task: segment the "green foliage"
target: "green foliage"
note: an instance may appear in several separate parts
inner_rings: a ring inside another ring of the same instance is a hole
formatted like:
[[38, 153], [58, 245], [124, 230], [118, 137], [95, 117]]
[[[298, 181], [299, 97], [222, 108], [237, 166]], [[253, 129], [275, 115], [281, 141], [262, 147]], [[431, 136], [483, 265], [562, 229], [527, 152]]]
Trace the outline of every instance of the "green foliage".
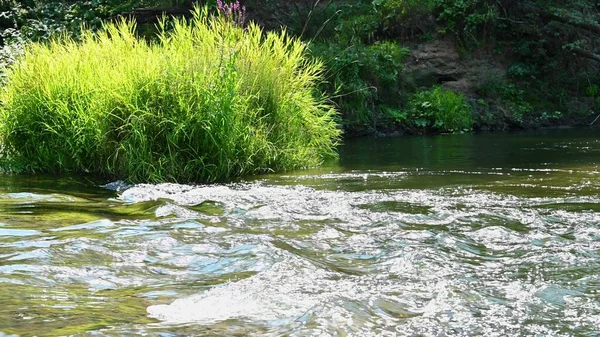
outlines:
[[535, 72], [531, 64], [519, 62], [510, 66], [507, 73], [509, 77], [515, 78], [518, 79], [529, 79], [527, 78], [535, 79]]
[[[66, 0], [25, 1], [8, 0], [1, 4], [2, 17], [0, 24], [4, 29], [12, 29], [20, 34], [21, 38], [33, 41], [47, 40], [58, 33], [65, 34], [76, 38], [80, 36], [82, 26], [92, 29], [100, 29], [103, 20], [140, 6], [157, 2], [158, 1], [128, 0], [130, 1], [107, 0], [70, 1]], [[5, 36], [9, 41], [11, 36]]]
[[597, 84], [592, 84], [588, 86], [587, 86], [585, 90], [587, 96], [595, 98], [600, 96], [600, 86]]
[[600, 106], [600, 86], [597, 84], [589, 84], [585, 89], [585, 95], [588, 97], [592, 98], [594, 102], [593, 104], [595, 109], [598, 109]]
[[407, 17], [414, 14], [415, 11], [422, 10], [432, 10], [434, 5], [434, 0], [372, 0], [372, 4], [375, 9], [384, 12], [385, 17], [390, 17], [394, 16], [399, 17]]
[[[326, 68], [325, 81], [320, 88], [331, 96], [341, 112], [340, 121], [347, 133], [352, 135], [371, 134], [382, 131], [391, 131], [399, 126], [399, 122], [405, 119], [402, 108], [406, 100], [405, 80], [401, 74], [404, 68], [404, 62], [410, 51], [398, 41], [413, 34], [407, 27], [414, 24], [426, 26], [427, 20], [419, 20], [412, 13], [418, 9], [426, 13], [425, 4], [429, 1], [411, 0], [378, 0], [332, 1], [295, 0], [288, 2], [279, 2], [280, 7], [292, 13], [288, 14], [279, 9], [276, 18], [290, 27], [291, 31], [311, 41], [310, 46], [312, 55], [322, 60]], [[416, 28], [419, 35], [424, 32]]]
[[507, 107], [511, 118], [518, 124], [522, 124], [525, 117], [532, 114], [533, 110], [533, 106], [525, 97], [526, 92], [514, 83], [496, 78], [491, 77], [481, 82], [478, 89], [478, 93], [484, 97], [496, 100], [501, 100]]
[[401, 104], [402, 94], [400, 90], [401, 81], [400, 74], [403, 68], [403, 61], [409, 53], [408, 49], [402, 47], [395, 43], [383, 41], [370, 45], [357, 44], [347, 47], [337, 44], [326, 44], [313, 43], [310, 48], [313, 54], [324, 61], [327, 69], [326, 76], [322, 89], [328, 92], [334, 99], [343, 115], [344, 128], [355, 133], [363, 133], [372, 132], [379, 122], [387, 122], [399, 119], [398, 108]]
[[490, 3], [488, 0], [432, 0], [434, 10], [437, 14], [437, 20], [443, 25], [440, 29], [440, 33], [453, 33], [457, 37], [458, 41], [465, 45], [479, 44], [479, 40], [478, 36], [480, 33], [485, 34], [485, 31], [493, 29], [494, 24], [499, 18], [498, 7], [498, 3], [494, 1]]
[[[281, 1], [255, 0], [253, 1], [266, 7], [273, 12], [273, 18], [278, 22], [283, 24], [293, 33], [305, 39], [312, 40], [319, 39], [348, 44], [353, 43], [371, 44], [377, 41], [397, 39], [401, 41], [417, 38], [430, 32], [433, 24], [431, 13], [433, 0], [362, 0], [340, 1], [301, 0]], [[274, 2], [278, 2], [278, 6], [272, 6]]]
[[463, 132], [470, 131], [472, 126], [472, 110], [464, 96], [438, 86], [430, 90], [418, 92], [410, 99], [407, 110], [407, 124], [418, 132]]
[[563, 117], [563, 113], [560, 111], [549, 112], [543, 111], [539, 117], [540, 120], [557, 120]]
[[369, 44], [378, 40], [377, 33], [381, 23], [380, 19], [376, 13], [369, 11], [367, 12], [359, 11], [355, 8], [352, 9], [358, 12], [353, 15], [346, 15], [341, 17], [338, 21], [334, 29], [337, 34], [333, 37], [334, 41], [346, 44], [354, 43], [365, 44]]
[[434, 8], [434, 0], [372, 0], [372, 5], [377, 17], [376, 20], [379, 24], [378, 34], [389, 39], [391, 38], [403, 40], [412, 39], [423, 39], [432, 32], [433, 23], [431, 14]]
[[221, 17], [215, 18], [198, 9], [190, 22], [180, 19], [175, 21], [172, 29], [167, 33], [162, 24], [158, 43], [149, 43], [134, 36], [135, 25], [131, 23], [108, 24], [97, 34], [83, 30], [80, 43], [68, 37], [42, 44], [33, 44], [27, 48], [24, 57], [11, 68], [6, 86], [1, 92], [0, 129], [1, 159], [24, 164], [26, 171], [68, 172], [95, 172], [132, 181], [215, 181], [253, 173], [282, 170], [317, 165], [324, 157], [332, 155], [340, 133], [333, 120], [335, 113], [314, 90], [323, 69], [321, 63], [305, 58], [305, 44], [282, 33], [264, 33], [254, 23], [244, 30]]

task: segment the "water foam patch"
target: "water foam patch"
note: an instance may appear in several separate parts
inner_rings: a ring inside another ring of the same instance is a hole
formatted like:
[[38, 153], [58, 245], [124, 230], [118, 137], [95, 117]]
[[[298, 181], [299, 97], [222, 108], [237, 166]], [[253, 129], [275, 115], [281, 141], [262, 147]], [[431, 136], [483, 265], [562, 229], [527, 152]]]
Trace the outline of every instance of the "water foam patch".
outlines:
[[301, 316], [308, 310], [319, 302], [322, 296], [320, 287], [317, 286], [318, 280], [323, 278], [325, 273], [307, 265], [291, 267], [286, 265], [290, 262], [278, 262], [267, 270], [249, 278], [234, 282], [229, 282], [210, 289], [200, 294], [177, 300], [167, 305], [154, 305], [146, 308], [149, 315], [166, 323], [188, 323], [192, 322], [205, 324], [232, 319], [248, 319], [260, 321], [293, 320]]

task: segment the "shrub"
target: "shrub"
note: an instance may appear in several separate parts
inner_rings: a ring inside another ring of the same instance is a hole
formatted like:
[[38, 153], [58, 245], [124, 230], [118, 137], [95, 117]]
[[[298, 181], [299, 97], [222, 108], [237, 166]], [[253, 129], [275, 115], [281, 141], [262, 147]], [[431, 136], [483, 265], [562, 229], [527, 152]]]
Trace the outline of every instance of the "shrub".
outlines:
[[[349, 46], [333, 43], [328, 45], [316, 43], [311, 44], [312, 54], [323, 59], [327, 68], [326, 81], [322, 88], [333, 96], [343, 114], [344, 128], [353, 133], [369, 133], [375, 131], [377, 122], [383, 119], [389, 119], [388, 111], [401, 105], [400, 101], [403, 97], [400, 92], [400, 73], [404, 67], [403, 62], [410, 52], [396, 43], [382, 41], [371, 45], [366, 45], [359, 43]], [[372, 130], [363, 130], [370, 127]]]
[[66, 37], [43, 44], [32, 44], [9, 72], [7, 84], [0, 94], [3, 106], [0, 112], [0, 156], [23, 164], [26, 171], [64, 172], [95, 172], [132, 181], [208, 181], [223, 180], [242, 175], [317, 165], [326, 156], [332, 155], [340, 134], [334, 122], [335, 112], [315, 90], [322, 68], [321, 62], [305, 58], [305, 44], [282, 33], [264, 33], [253, 23], [245, 29], [222, 17], [210, 17], [206, 9], [196, 9], [192, 20], [177, 19], [168, 33], [161, 25], [157, 43], [149, 43], [134, 36], [135, 24], [125, 21], [107, 25], [98, 33], [84, 31], [80, 43]]
[[434, 32], [435, 22], [432, 14], [434, 7], [434, 0], [372, 0], [373, 7], [379, 15], [378, 21], [381, 22], [380, 28], [380, 34], [392, 38], [403, 40], [412, 40], [426, 38], [430, 34]]
[[464, 46], [479, 45], [481, 38], [493, 31], [499, 19], [499, 11], [498, 7], [503, 7], [500, 3], [478, 0], [432, 0], [433, 8], [437, 15], [437, 20], [442, 24], [441, 33], [454, 33], [460, 43]]
[[471, 130], [472, 124], [472, 111], [471, 107], [467, 102], [464, 96], [438, 86], [428, 90], [419, 92], [413, 95], [408, 104], [407, 119], [409, 126], [418, 132], [459, 132]]
[[488, 77], [483, 77], [477, 89], [477, 93], [486, 98], [501, 102], [507, 109], [507, 111], [504, 118], [508, 119], [511, 123], [518, 125], [522, 125], [525, 119], [532, 117], [533, 107], [531, 103], [525, 98], [525, 91], [518, 86], [516, 84], [496, 76], [492, 76]]

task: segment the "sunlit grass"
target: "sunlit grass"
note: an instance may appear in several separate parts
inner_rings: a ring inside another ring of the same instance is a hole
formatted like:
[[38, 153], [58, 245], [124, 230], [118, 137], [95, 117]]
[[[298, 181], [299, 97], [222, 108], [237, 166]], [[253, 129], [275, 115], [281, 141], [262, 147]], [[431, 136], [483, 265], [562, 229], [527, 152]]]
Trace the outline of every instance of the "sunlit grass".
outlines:
[[149, 43], [135, 36], [135, 24], [127, 21], [106, 25], [100, 33], [84, 32], [81, 43], [64, 37], [48, 43], [31, 45], [10, 72], [7, 84], [0, 94], [3, 104], [0, 114], [0, 160], [25, 171], [64, 172], [95, 172], [132, 181], [217, 181], [243, 175], [293, 169], [318, 165], [325, 157], [334, 155], [339, 132], [333, 120], [335, 112], [316, 91], [322, 68], [321, 62], [306, 58], [304, 43], [283, 33], [265, 33], [253, 23], [245, 29], [236, 26], [223, 18], [210, 16], [205, 9], [196, 9], [192, 20], [177, 19], [171, 31], [160, 27], [159, 42]]

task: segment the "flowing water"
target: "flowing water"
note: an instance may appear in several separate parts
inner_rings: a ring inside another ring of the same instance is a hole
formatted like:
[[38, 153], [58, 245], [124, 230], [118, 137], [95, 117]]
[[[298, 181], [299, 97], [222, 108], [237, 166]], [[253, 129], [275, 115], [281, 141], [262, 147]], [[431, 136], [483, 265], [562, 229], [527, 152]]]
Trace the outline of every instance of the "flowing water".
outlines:
[[318, 169], [263, 176], [223, 185], [127, 185], [118, 182], [108, 183], [92, 177], [0, 176], [0, 336], [313, 336], [600, 336], [600, 138], [594, 129], [503, 135], [466, 135], [349, 141], [340, 148], [341, 160]]

